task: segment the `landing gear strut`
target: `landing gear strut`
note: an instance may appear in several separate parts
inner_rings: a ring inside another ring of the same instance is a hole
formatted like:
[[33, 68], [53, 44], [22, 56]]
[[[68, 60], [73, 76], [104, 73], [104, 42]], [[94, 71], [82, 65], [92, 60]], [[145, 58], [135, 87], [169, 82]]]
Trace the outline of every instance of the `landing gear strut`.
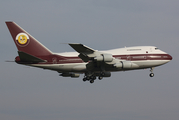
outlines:
[[151, 68], [150, 72], [152, 72], [148, 75], [151, 77], [154, 77], [153, 69], [155, 68]]

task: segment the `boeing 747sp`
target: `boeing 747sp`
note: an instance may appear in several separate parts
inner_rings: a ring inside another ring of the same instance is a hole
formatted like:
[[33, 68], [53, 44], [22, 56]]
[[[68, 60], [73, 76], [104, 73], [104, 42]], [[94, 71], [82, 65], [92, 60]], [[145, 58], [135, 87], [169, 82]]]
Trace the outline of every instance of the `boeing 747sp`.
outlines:
[[82, 44], [74, 43], [68, 43], [76, 52], [61, 53], [53, 53], [33, 37], [14, 22], [5, 22], [9, 30], [18, 50], [18, 55], [15, 59], [15, 62], [19, 64], [35, 67], [52, 70], [57, 71], [61, 76], [66, 77], [70, 77], [75, 78], [80, 76], [80, 74], [84, 74], [83, 81], [90, 81], [92, 84], [96, 78], [100, 80], [104, 77], [111, 77], [111, 72], [118, 71], [123, 71], [141, 69], [150, 68], [150, 77], [154, 77], [153, 68], [167, 63], [172, 60], [172, 56], [162, 51], [156, 47], [152, 46], [148, 46], [128, 47], [109, 50], [103, 51], [99, 51], [86, 46]]

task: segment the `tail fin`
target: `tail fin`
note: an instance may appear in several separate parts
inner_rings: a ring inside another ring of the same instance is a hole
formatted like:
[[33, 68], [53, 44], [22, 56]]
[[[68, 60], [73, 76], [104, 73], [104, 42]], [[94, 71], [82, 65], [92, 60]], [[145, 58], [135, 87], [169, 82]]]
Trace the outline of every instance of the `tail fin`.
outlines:
[[39, 42], [28, 33], [15, 23], [13, 22], [6, 22], [6, 24], [8, 28], [15, 43], [18, 50], [18, 51], [29, 54], [30, 55], [37, 57], [43, 56], [52, 55], [52, 52]]

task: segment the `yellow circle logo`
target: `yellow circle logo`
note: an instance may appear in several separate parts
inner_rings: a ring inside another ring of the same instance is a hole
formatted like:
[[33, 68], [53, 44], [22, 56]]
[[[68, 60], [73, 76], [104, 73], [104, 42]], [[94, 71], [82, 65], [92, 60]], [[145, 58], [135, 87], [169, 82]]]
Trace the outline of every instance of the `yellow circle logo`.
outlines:
[[18, 38], [18, 42], [21, 44], [23, 44], [27, 43], [27, 37], [24, 35], [20, 35]]
[[28, 44], [29, 36], [25, 33], [20, 33], [16, 36], [16, 40], [19, 45], [26, 45], [27, 42]]

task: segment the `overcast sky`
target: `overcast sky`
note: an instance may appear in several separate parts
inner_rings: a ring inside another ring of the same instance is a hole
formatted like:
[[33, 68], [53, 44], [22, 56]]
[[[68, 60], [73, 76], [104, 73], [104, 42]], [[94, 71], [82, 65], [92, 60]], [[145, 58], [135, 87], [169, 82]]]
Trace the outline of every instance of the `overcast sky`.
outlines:
[[[179, 116], [179, 82], [178, 78], [179, 68], [179, 58], [178, 54], [179, 48], [179, 0], [86, 0], [28, 0], [1, 0], [0, 3], [0, 91], [0, 120], [178, 120]], [[32, 68], [12, 63], [5, 62], [5, 60], [13, 60], [17, 55], [17, 49], [5, 24], [5, 21], [14, 21], [52, 51], [55, 52], [70, 52], [74, 50], [69, 46], [60, 43], [82, 43], [94, 49], [100, 50], [104, 50], [129, 46], [135, 46], [148, 45], [156, 46], [173, 56], [173, 60], [165, 65], [158, 67], [154, 69], [155, 76], [152, 78], [149, 77], [150, 69], [124, 72], [120, 72], [112, 73], [112, 78], [104, 78], [102, 81], [96, 80], [94, 84], [82, 81], [83, 75], [79, 78], [75, 79], [60, 77], [57, 72], [36, 68]]]

